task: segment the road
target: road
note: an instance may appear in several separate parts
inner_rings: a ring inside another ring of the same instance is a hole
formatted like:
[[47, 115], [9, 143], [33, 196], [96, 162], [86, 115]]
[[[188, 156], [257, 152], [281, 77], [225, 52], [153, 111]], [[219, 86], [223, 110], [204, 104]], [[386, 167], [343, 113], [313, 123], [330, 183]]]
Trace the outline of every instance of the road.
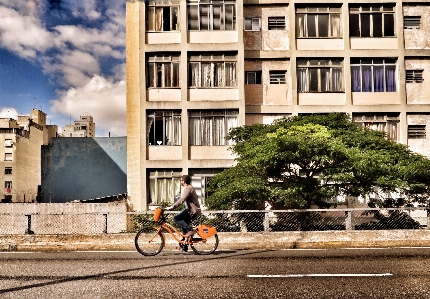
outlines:
[[339, 249], [335, 250], [219, 251], [209, 256], [199, 256], [192, 253], [183, 253], [176, 251], [164, 251], [156, 257], [144, 257], [135, 252], [102, 252], [0, 253], [0, 298], [139, 298], [320, 298], [430, 298], [430, 248], [400, 248], [396, 249]]

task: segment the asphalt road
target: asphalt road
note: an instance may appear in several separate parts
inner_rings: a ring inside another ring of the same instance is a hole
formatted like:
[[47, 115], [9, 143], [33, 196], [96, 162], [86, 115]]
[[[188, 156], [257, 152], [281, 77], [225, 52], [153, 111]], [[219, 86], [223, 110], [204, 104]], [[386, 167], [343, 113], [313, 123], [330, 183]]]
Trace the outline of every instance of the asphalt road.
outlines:
[[144, 257], [135, 252], [104, 252], [0, 253], [0, 298], [170, 298], [367, 298], [430, 298], [430, 248], [403, 248], [401, 249], [357, 249], [311, 250], [251, 251], [219, 251], [209, 256], [199, 256], [192, 253], [183, 253], [176, 251], [164, 251], [156, 257]]

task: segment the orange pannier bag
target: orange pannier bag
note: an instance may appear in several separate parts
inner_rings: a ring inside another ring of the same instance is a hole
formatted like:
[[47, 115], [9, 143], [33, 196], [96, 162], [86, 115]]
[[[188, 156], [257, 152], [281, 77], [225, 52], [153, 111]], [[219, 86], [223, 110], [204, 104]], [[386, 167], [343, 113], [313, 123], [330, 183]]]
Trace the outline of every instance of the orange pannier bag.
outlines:
[[199, 236], [203, 239], [206, 239], [218, 233], [215, 227], [206, 225], [200, 225], [198, 226], [197, 227], [197, 232]]
[[162, 213], [162, 209], [160, 208], [156, 208], [154, 211], [154, 221], [157, 222], [160, 220], [160, 217]]

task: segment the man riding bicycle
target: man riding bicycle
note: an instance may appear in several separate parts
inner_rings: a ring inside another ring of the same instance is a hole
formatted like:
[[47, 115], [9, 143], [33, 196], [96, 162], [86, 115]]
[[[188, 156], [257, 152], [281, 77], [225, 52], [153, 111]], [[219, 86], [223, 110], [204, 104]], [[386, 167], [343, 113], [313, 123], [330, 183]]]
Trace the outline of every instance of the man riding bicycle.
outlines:
[[181, 184], [184, 188], [181, 195], [181, 198], [169, 207], [165, 208], [165, 210], [170, 210], [175, 208], [179, 206], [184, 202], [186, 208], [174, 217], [174, 222], [182, 228], [182, 233], [185, 234], [185, 238], [192, 237], [195, 233], [191, 225], [191, 221], [196, 217], [201, 214], [201, 210], [200, 205], [198, 200], [198, 196], [194, 188], [191, 184], [191, 179], [189, 175], [183, 175], [181, 178]]

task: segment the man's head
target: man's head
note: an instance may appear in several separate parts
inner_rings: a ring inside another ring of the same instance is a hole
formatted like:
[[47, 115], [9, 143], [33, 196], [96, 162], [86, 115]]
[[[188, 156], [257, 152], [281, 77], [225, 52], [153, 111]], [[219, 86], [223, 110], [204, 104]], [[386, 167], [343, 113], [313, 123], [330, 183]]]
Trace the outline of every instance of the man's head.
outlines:
[[184, 184], [190, 185], [191, 179], [189, 175], [183, 175], [181, 178], [181, 183], [186, 183]]

